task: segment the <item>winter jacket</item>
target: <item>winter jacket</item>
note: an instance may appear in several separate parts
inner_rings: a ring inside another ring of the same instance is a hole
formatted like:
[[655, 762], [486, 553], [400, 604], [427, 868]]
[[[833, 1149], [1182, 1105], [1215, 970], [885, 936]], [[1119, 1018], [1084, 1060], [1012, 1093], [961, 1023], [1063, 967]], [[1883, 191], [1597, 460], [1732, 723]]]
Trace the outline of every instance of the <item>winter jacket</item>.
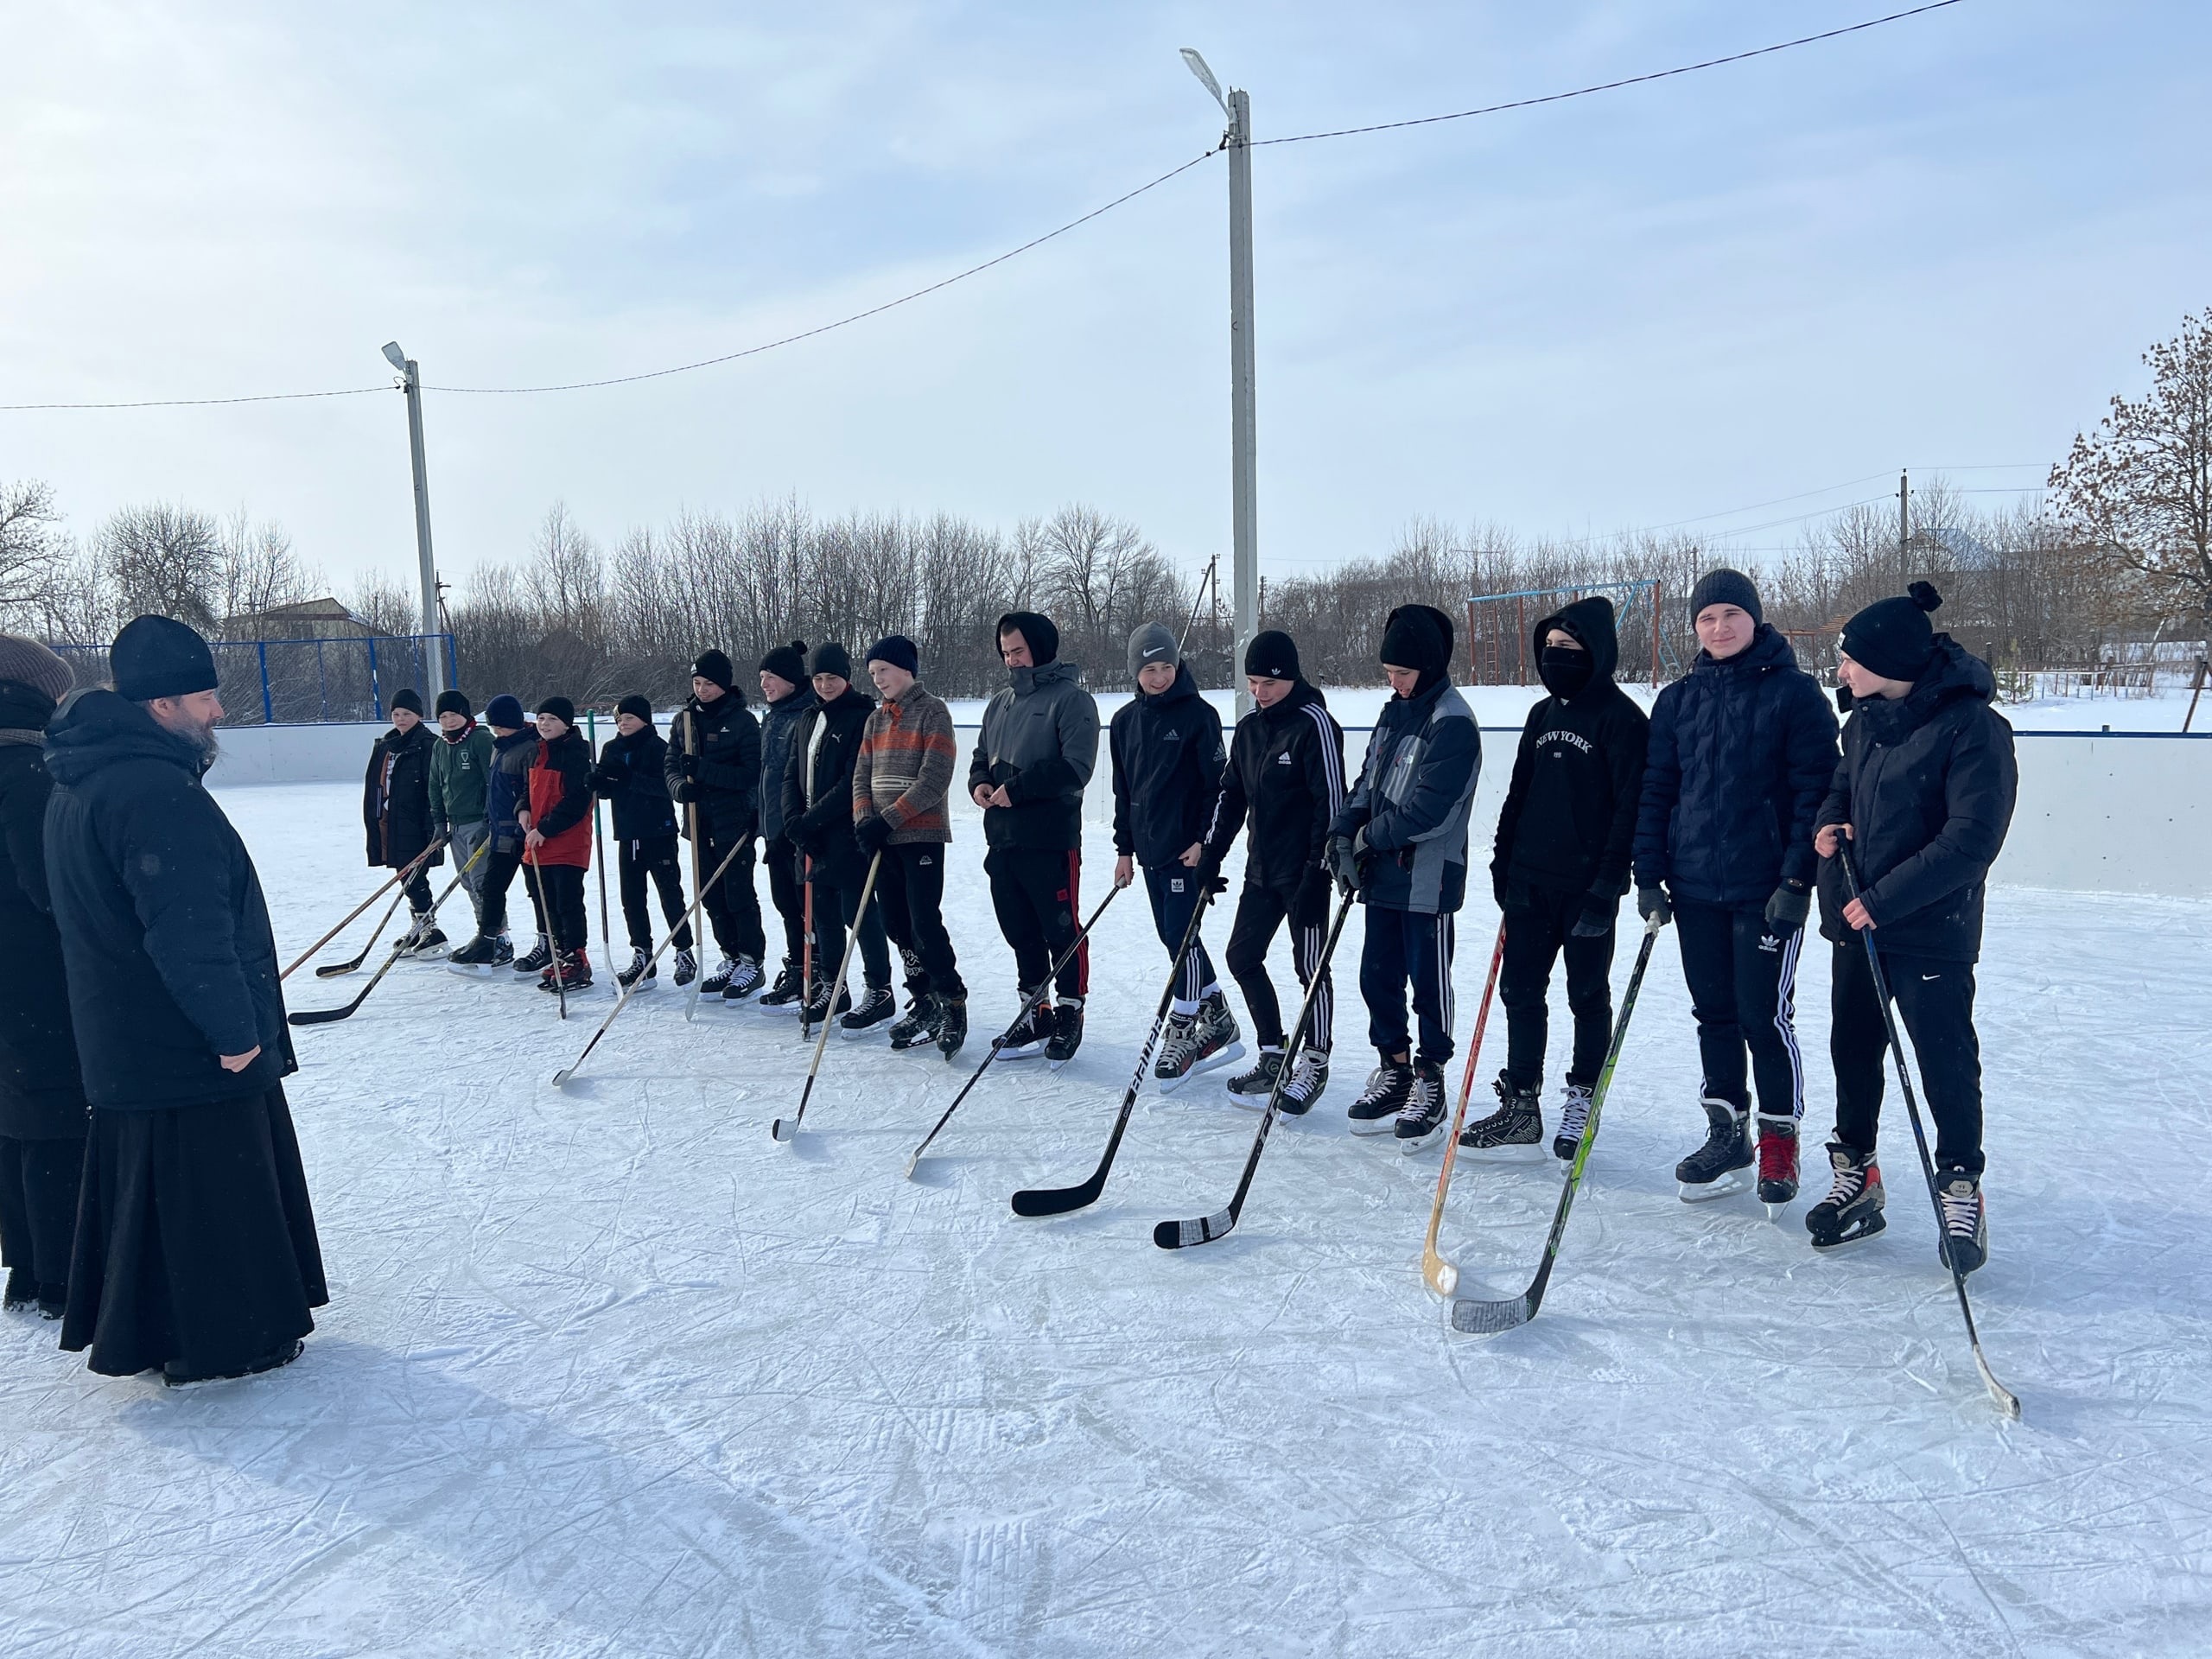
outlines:
[[601, 747], [593, 775], [596, 793], [611, 804], [613, 836], [624, 842], [675, 836], [678, 826], [665, 772], [668, 743], [650, 723], [633, 734], [613, 737]]
[[1114, 798], [1114, 843], [1117, 855], [1134, 857], [1146, 869], [1176, 864], [1192, 845], [1203, 842], [1220, 790], [1224, 759], [1219, 714], [1199, 692], [1186, 664], [1181, 664], [1168, 689], [1154, 696], [1140, 690], [1114, 716], [1108, 729]]
[[[434, 839], [428, 782], [433, 747], [438, 738], [428, 723], [419, 722], [404, 735], [396, 728], [380, 736], [373, 746], [365, 776], [363, 809], [368, 864], [372, 867], [400, 868], [415, 860]], [[428, 861], [432, 867], [443, 863], [442, 850]]]
[[542, 741], [528, 776], [528, 802], [532, 827], [546, 838], [528, 858], [540, 865], [588, 868], [593, 848], [591, 757], [588, 745], [582, 733], [573, 728], [556, 741]]
[[1664, 881], [1675, 896], [1715, 906], [1762, 906], [1785, 880], [1811, 887], [1816, 859], [1810, 842], [1816, 814], [1836, 765], [1836, 718], [1815, 680], [1798, 669], [1790, 645], [1769, 625], [1761, 623], [1745, 650], [1723, 661], [1700, 652], [1688, 674], [1662, 690], [1651, 716], [1634, 854], [1635, 879], [1644, 887]]
[[435, 833], [447, 833], [455, 824], [468, 824], [487, 818], [489, 780], [494, 741], [491, 732], [472, 719], [458, 738], [437, 731], [431, 747], [429, 776], [429, 813]]
[[[0, 1136], [28, 1140], [72, 1139], [86, 1134], [87, 1110], [73, 1027], [60, 940], [51, 913], [43, 842], [47, 804], [53, 785], [38, 744], [9, 741], [0, 745]], [[25, 730], [35, 714], [2, 716], [11, 734]]]
[[764, 842], [776, 839], [787, 834], [783, 816], [783, 784], [789, 765], [791, 741], [802, 718], [818, 706], [818, 700], [810, 685], [804, 684], [780, 700], [767, 703], [760, 717], [760, 835]]
[[[99, 1109], [150, 1109], [259, 1096], [296, 1068], [283, 1010], [275, 943], [260, 884], [245, 844], [200, 780], [206, 762], [196, 745], [161, 728], [143, 708], [102, 688], [67, 699], [47, 731], [46, 764], [55, 785], [47, 809], [44, 849], [86, 1096]], [[218, 1057], [261, 1050], [238, 1073], [223, 1071]]]
[[957, 767], [957, 748], [953, 722], [947, 705], [916, 680], [900, 696], [877, 705], [866, 721], [854, 769], [852, 791], [854, 819], [880, 814], [890, 826], [889, 844], [949, 843], [952, 837], [947, 800]]
[[985, 809], [984, 823], [988, 846], [1048, 850], [1073, 850], [1080, 847], [1082, 796], [1096, 766], [1099, 721], [1095, 701], [1083, 685], [1079, 666], [1057, 660], [1043, 666], [1010, 670], [1011, 685], [995, 695], [986, 708], [968, 773], [969, 793], [985, 784], [1005, 786], [1012, 805]]
[[1579, 639], [1591, 658], [1592, 677], [1571, 699], [1551, 696], [1532, 707], [1524, 723], [1495, 839], [1491, 872], [1507, 886], [1586, 893], [1596, 901], [1615, 901], [1628, 887], [1649, 726], [1649, 718], [1614, 682], [1618, 644], [1611, 607], [1603, 600], [1578, 601], [1535, 625], [1534, 638], [1539, 657], [1548, 633], [1555, 627]]
[[866, 867], [852, 834], [854, 803], [853, 776], [863, 732], [875, 708], [872, 699], [849, 683], [844, 694], [804, 715], [794, 734], [782, 794], [785, 835], [813, 860], [814, 869], [833, 885], [860, 881]]
[[540, 741], [534, 730], [525, 728], [504, 736], [495, 737], [486, 795], [487, 818], [493, 852], [519, 854], [524, 836], [516, 814], [527, 804], [530, 772], [534, 766]]
[[[671, 796], [678, 803], [695, 804], [710, 835], [718, 841], [732, 841], [756, 827], [761, 778], [760, 725], [734, 687], [709, 704], [689, 698], [672, 724], [664, 768]], [[696, 754], [696, 780], [688, 791], [685, 787], [684, 763]]]
[[[1843, 728], [1842, 755], [1816, 823], [1849, 823], [1855, 832], [1850, 843], [1878, 946], [1904, 955], [1972, 963], [1979, 958], [1986, 874], [2004, 841], [2015, 805], [2018, 779], [2012, 728], [1991, 706], [1995, 683], [1988, 666], [1943, 634], [1936, 635], [1936, 659], [1904, 698], [1855, 703]], [[1840, 858], [1822, 861], [1820, 874], [1824, 936], [1836, 941], [1853, 937], [1840, 914], [1849, 895]]]
[[1269, 709], [1255, 709], [1238, 722], [1205, 835], [1207, 859], [1220, 862], [1249, 819], [1249, 830], [1244, 882], [1289, 895], [1307, 881], [1326, 881], [1325, 852], [1332, 823], [1344, 800], [1343, 734], [1319, 690], [1299, 679], [1287, 696]]
[[1427, 914], [1455, 913], [1464, 900], [1468, 851], [1468, 823], [1480, 768], [1480, 736], [1471, 709], [1447, 678], [1410, 698], [1391, 697], [1377, 718], [1358, 780], [1335, 817], [1332, 833], [1350, 836], [1364, 829], [1368, 858], [1360, 887], [1361, 900], [1371, 906]]

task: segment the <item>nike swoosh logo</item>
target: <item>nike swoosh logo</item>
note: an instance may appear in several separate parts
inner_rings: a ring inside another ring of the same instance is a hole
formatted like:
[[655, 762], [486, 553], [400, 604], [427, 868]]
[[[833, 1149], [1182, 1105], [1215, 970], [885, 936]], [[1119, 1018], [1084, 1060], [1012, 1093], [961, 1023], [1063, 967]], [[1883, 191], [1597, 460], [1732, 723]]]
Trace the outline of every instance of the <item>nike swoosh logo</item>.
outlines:
[[1935, 980], [1940, 978], [1940, 974], [1924, 974], [1920, 976], [1923, 982]]

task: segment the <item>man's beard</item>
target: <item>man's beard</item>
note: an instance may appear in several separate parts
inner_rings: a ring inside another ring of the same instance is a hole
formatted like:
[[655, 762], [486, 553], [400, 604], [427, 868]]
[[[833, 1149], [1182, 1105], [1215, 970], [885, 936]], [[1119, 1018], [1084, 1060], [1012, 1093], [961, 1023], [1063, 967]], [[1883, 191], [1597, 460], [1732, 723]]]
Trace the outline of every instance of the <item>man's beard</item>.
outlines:
[[221, 750], [214, 723], [194, 721], [187, 719], [171, 731], [194, 747], [200, 755], [203, 774], [219, 759]]

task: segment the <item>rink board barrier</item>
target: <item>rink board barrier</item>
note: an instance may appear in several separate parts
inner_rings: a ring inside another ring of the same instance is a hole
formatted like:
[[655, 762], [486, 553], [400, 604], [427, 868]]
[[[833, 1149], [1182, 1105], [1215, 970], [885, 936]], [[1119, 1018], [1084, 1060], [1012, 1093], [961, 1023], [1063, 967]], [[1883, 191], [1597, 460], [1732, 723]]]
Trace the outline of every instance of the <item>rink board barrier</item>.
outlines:
[[[2005, 850], [1993, 873], [1993, 885], [2212, 899], [2212, 734], [2025, 732], [2016, 733], [2020, 775], [2019, 800]], [[225, 753], [209, 778], [216, 786], [361, 781], [372, 743], [388, 726], [365, 723], [228, 728], [219, 734]], [[1484, 727], [1485, 760], [1475, 806], [1477, 867], [1486, 871], [1491, 840], [1520, 728]], [[1111, 824], [1111, 792], [1103, 772], [1085, 800], [1085, 822], [1102, 830]], [[1370, 728], [1347, 728], [1347, 772], [1356, 773]], [[979, 813], [963, 796], [956, 798], [956, 818], [974, 819]], [[958, 726], [964, 755], [976, 728]]]

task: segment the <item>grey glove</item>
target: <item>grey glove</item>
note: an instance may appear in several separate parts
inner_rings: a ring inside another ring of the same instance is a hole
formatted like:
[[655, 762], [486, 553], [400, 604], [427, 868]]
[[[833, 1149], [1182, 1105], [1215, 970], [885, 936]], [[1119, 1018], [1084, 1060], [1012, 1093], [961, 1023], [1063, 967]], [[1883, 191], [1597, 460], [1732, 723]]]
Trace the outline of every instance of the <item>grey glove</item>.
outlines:
[[1342, 893], [1351, 894], [1357, 889], [1360, 874], [1359, 842], [1350, 836], [1338, 836], [1332, 838], [1327, 849], [1329, 868]]
[[1765, 906], [1764, 918], [1769, 928], [1778, 934], [1792, 933], [1803, 926], [1809, 914], [1810, 893], [1802, 885], [1785, 883], [1776, 889]]
[[1656, 883], [1638, 887], [1637, 907], [1639, 914], [1647, 923], [1655, 921], [1662, 928], [1673, 919], [1673, 907], [1664, 887]]
[[1611, 899], [1601, 899], [1593, 894], [1586, 896], [1577, 919], [1570, 931], [1570, 937], [1580, 938], [1601, 938], [1611, 932], [1614, 925], [1618, 900]]

